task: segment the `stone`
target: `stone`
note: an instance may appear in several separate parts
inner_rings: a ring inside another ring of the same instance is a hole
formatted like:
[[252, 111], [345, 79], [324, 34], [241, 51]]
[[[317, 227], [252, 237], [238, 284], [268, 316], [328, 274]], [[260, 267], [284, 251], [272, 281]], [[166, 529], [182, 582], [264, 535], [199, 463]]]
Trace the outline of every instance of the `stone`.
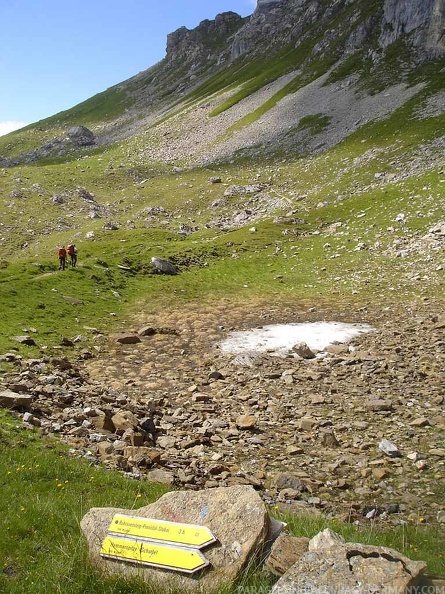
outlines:
[[116, 428], [109, 413], [101, 412], [99, 414], [91, 418], [91, 422], [97, 431], [102, 431], [115, 432]]
[[359, 584], [361, 592], [405, 592], [408, 587], [413, 586], [427, 564], [421, 561], [413, 561], [390, 548], [342, 542], [343, 538], [329, 530], [328, 534], [324, 531], [309, 542], [309, 551], [301, 556], [297, 561], [280, 579], [272, 589], [272, 594], [293, 594], [297, 592], [322, 592], [326, 594], [334, 594], [340, 592], [347, 594], [355, 593]]
[[302, 358], [305, 359], [314, 359], [316, 355], [315, 354], [305, 342], [302, 342], [295, 344], [292, 349], [292, 351]]
[[315, 535], [308, 544], [308, 550], [313, 551], [323, 549], [329, 549], [345, 543], [345, 539], [340, 535], [332, 530], [328, 528]]
[[114, 338], [116, 342], [127, 345], [130, 344], [136, 344], [141, 342], [141, 341], [140, 337], [136, 334], [132, 333], [121, 333], [114, 335]]
[[252, 415], [240, 415], [236, 420], [236, 426], [241, 429], [254, 429], [257, 423], [257, 419], [256, 416]]
[[400, 457], [401, 457], [401, 453], [395, 444], [386, 439], [382, 439], [379, 444], [379, 449], [389, 457], [393, 458]]
[[[128, 578], [137, 577], [149, 583], [152, 588], [156, 585], [174, 590], [201, 592], [209, 593], [232, 582], [242, 572], [249, 560], [253, 560], [256, 554], [263, 546], [268, 536], [270, 522], [265, 504], [251, 486], [235, 486], [224, 488], [217, 488], [199, 491], [180, 491], [167, 493], [154, 503], [135, 510], [108, 508], [91, 508], [81, 521], [81, 529], [87, 541], [91, 561], [106, 575], [124, 576]], [[115, 513], [149, 518], [207, 526], [217, 538], [217, 542], [202, 552], [211, 564], [198, 578], [173, 572], [158, 570], [154, 568], [118, 562], [100, 557], [100, 549], [113, 517]]]
[[315, 419], [308, 417], [304, 417], [300, 419], [300, 423], [299, 423], [301, 431], [310, 431], [317, 425], [317, 421]]
[[28, 408], [32, 405], [33, 399], [32, 395], [18, 394], [10, 390], [5, 390], [0, 392], [0, 407], [5, 408], [11, 409], [24, 408]]
[[177, 270], [176, 266], [167, 260], [162, 258], [156, 257], [152, 257], [151, 262], [157, 271], [164, 274], [171, 275], [177, 275]]
[[374, 412], [389, 411], [393, 411], [393, 405], [390, 400], [380, 399], [371, 399], [365, 403], [365, 407], [370, 411]]
[[325, 431], [321, 433], [321, 445], [325, 447], [331, 448], [335, 448], [340, 446], [340, 444], [335, 435], [333, 431]]
[[302, 480], [291, 473], [284, 472], [278, 474], [274, 479], [272, 484], [274, 488], [278, 490], [289, 489], [300, 492], [300, 493], [308, 491], [308, 487]]
[[151, 448], [139, 446], [127, 446], [124, 451], [124, 456], [131, 462], [139, 466], [141, 465], [149, 467], [160, 462], [161, 454], [159, 451]]
[[428, 418], [424, 417], [420, 417], [411, 422], [411, 426], [416, 427], [424, 427], [430, 425], [430, 422]]
[[280, 534], [273, 544], [269, 555], [265, 563], [265, 569], [274, 575], [281, 576], [296, 563], [301, 556], [308, 551], [309, 539], [304, 537], [296, 537], [284, 534]]
[[159, 483], [170, 486], [174, 484], [174, 474], [170, 472], [163, 469], [152, 469], [147, 472], [146, 476], [146, 480], [150, 482], [154, 482]]
[[133, 429], [138, 426], [138, 421], [135, 415], [130, 411], [120, 411], [113, 415], [111, 419], [117, 433], [121, 435], [128, 429]]
[[36, 346], [36, 344], [35, 340], [31, 337], [27, 335], [22, 335], [24, 336], [13, 336], [12, 339], [13, 340], [27, 346]]
[[156, 330], [154, 327], [150, 326], [145, 326], [138, 331], [138, 335], [141, 336], [151, 336], [156, 334]]
[[387, 477], [388, 475], [387, 471], [385, 469], [379, 468], [373, 468], [372, 470], [372, 474], [377, 480], [381, 480]]
[[93, 132], [84, 126], [76, 126], [71, 128], [67, 131], [67, 135], [68, 139], [78, 146], [88, 146], [94, 144], [95, 138]]

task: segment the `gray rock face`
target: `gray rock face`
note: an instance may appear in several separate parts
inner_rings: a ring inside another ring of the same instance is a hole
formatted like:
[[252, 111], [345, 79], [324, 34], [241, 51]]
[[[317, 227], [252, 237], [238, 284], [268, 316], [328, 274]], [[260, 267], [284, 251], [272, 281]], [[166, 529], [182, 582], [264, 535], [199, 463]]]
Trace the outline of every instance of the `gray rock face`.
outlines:
[[309, 552], [303, 555], [277, 583], [272, 590], [272, 594], [292, 594], [303, 591], [312, 592], [335, 593], [340, 591], [346, 594], [356, 592], [359, 584], [361, 592], [405, 592], [406, 588], [412, 586], [427, 564], [420, 561], [412, 561], [396, 551], [385, 547], [377, 547], [352, 543], [342, 543], [342, 539], [330, 531], [323, 531], [330, 533], [325, 536], [323, 532], [312, 539], [309, 544]]
[[381, 34], [379, 41], [382, 47], [386, 47], [405, 34], [413, 34], [413, 41], [416, 46], [424, 45], [427, 50], [436, 54], [443, 53], [445, 49], [445, 8], [443, 0], [413, 0], [409, 1], [403, 0], [385, 0]]
[[[260, 497], [251, 486], [236, 486], [228, 488], [220, 488], [196, 492], [185, 491], [168, 493], [152, 504], [136, 510], [127, 510], [108, 508], [92, 508], [81, 521], [81, 529], [87, 540], [92, 561], [106, 573], [111, 574], [140, 577], [148, 582], [186, 591], [211, 592], [221, 586], [234, 580], [249, 560], [264, 543], [269, 531], [269, 520], [266, 508]], [[201, 551], [211, 564], [199, 579], [149, 567], [135, 566], [101, 558], [99, 553], [103, 540], [107, 533], [112, 518], [116, 513], [207, 526], [217, 539], [217, 543]]]
[[[382, 23], [376, 15], [365, 20], [360, 15], [360, 6], [351, 20], [349, 37], [344, 47], [345, 55], [362, 48], [370, 38], [373, 29], [380, 26], [380, 46], [384, 49], [404, 35], [411, 34], [413, 44], [424, 54], [441, 55], [445, 50], [445, 8], [442, 0], [385, 0]], [[310, 26], [321, 24], [342, 9], [341, 3], [332, 2], [328, 7], [316, 0], [258, 0], [257, 6], [250, 20], [236, 34], [232, 48], [232, 59], [249, 52], [262, 51], [269, 46], [276, 45], [278, 38], [281, 44], [293, 41], [298, 45]], [[330, 44], [342, 27], [338, 27], [338, 32], [330, 31], [319, 44], [314, 47], [313, 53], [329, 50]]]
[[244, 21], [241, 16], [232, 11], [218, 14], [214, 20], [204, 20], [195, 29], [190, 30], [183, 26], [167, 36], [167, 53], [166, 60], [171, 63], [182, 61], [187, 63], [202, 59], [204, 55], [208, 56], [212, 55], [216, 58], [215, 48], [219, 45], [219, 50], [224, 52], [224, 45], [227, 50], [227, 44], [228, 40], [234, 32], [240, 28]]

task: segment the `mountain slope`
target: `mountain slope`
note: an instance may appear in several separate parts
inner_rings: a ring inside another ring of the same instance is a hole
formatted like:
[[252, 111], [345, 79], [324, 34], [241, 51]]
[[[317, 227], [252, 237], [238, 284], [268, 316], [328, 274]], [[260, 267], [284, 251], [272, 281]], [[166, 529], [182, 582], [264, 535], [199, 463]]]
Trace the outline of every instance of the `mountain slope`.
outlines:
[[[204, 21], [193, 31], [182, 28], [168, 36], [166, 57], [148, 70], [69, 110], [35, 124], [0, 141], [0, 153], [7, 164], [78, 152], [71, 144], [57, 144], [37, 153], [28, 151], [63, 135], [70, 126], [85, 125], [95, 132], [97, 146], [104, 146], [151, 129], [161, 121], [175, 113], [187, 113], [191, 108], [200, 109], [201, 123], [209, 116], [215, 116], [263, 89], [262, 95], [236, 113], [229, 117], [228, 128], [234, 125], [246, 127], [283, 98], [291, 96], [320, 77], [329, 76], [329, 81], [342, 81], [362, 95], [380, 91], [397, 82], [406, 82], [416, 64], [443, 57], [445, 23], [443, 3], [438, 0], [408, 2], [404, 0], [342, 1], [300, 0], [260, 1], [251, 18], [243, 19], [234, 13], [223, 13], [211, 21]], [[325, 94], [320, 84], [316, 99], [322, 103], [341, 102], [343, 97], [333, 97], [330, 88]], [[354, 109], [357, 115], [356, 121], [366, 119], [367, 104], [359, 101]], [[288, 126], [294, 128], [299, 122], [297, 112]], [[266, 139], [270, 143], [282, 143], [279, 137]], [[269, 94], [267, 86], [272, 84], [279, 89]], [[209, 100], [212, 104], [212, 110], [202, 109]], [[257, 131], [252, 130], [252, 141], [257, 137]], [[294, 144], [302, 145], [300, 135]], [[29, 153], [17, 159], [24, 149]]]

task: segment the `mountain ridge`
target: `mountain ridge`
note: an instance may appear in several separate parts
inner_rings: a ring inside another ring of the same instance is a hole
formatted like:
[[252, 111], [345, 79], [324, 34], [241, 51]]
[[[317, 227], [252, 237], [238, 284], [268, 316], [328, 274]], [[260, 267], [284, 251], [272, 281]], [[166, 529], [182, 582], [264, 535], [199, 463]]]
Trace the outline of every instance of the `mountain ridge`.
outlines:
[[[284, 94], [290, 95], [328, 72], [350, 71], [356, 88], [360, 89], [360, 83], [374, 79], [382, 90], [394, 82], [406, 81], [409, 74], [426, 63], [440, 59], [445, 55], [445, 9], [441, 0], [374, 0], [370, 3], [346, 0], [329, 1], [315, 0], [260, 0], [252, 16], [244, 18], [233, 12], [220, 13], [212, 20], [203, 20], [194, 30], [182, 27], [168, 35], [165, 58], [148, 69], [73, 108], [25, 128], [23, 132], [8, 134], [9, 146], [5, 152], [5, 140], [0, 145], [0, 165], [6, 166], [77, 153], [77, 148], [68, 143], [52, 142], [72, 126], [88, 126], [95, 132], [97, 146], [109, 145], [149, 130], [179, 111], [187, 111], [189, 105], [198, 105], [200, 100], [213, 101], [212, 96], [230, 93], [232, 97], [216, 106], [206, 117], [219, 113], [284, 76], [295, 74]], [[32, 150], [23, 152], [13, 140], [25, 134]], [[29, 130], [35, 138], [31, 143]]]

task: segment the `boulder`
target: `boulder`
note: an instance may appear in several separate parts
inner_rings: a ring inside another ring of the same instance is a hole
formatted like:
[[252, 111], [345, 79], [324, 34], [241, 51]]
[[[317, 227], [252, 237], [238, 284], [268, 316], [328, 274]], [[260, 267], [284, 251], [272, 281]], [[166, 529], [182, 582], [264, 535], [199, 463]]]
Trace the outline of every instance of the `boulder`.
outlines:
[[236, 420], [236, 426], [241, 429], [254, 429], [257, 423], [257, 418], [255, 415], [251, 415], [245, 414], [247, 415], [240, 415]]
[[130, 411], [120, 411], [111, 417], [112, 424], [115, 428], [116, 432], [121, 435], [128, 429], [133, 429], [137, 427], [138, 421], [135, 415]]
[[315, 354], [305, 342], [302, 342], [295, 344], [292, 349], [292, 351], [296, 353], [299, 356], [304, 359], [311, 359], [315, 358]]
[[0, 392], [0, 407], [11, 409], [24, 408], [28, 408], [32, 405], [33, 397], [30, 395], [22, 394], [18, 394], [10, 390], [5, 390]]
[[307, 553], [309, 542], [309, 538], [302, 537], [300, 538], [284, 534], [281, 534], [276, 540], [272, 546], [270, 554], [265, 563], [265, 569], [277, 576], [281, 576], [293, 566], [303, 554]]
[[[105, 574], [118, 576], [137, 577], [155, 586], [177, 590], [209, 593], [233, 581], [265, 543], [269, 529], [269, 520], [265, 504], [251, 486], [240, 485], [232, 487], [212, 489], [194, 492], [190, 491], [169, 492], [154, 503], [136, 510], [130, 510], [110, 508], [92, 508], [81, 520], [81, 529], [87, 541], [91, 560]], [[101, 545], [108, 531], [112, 518], [117, 513], [148, 518], [207, 526], [217, 539], [217, 542], [201, 551], [211, 564], [199, 577], [190, 576], [154, 568], [102, 558], [100, 554]]]
[[172, 275], [177, 275], [177, 270], [176, 266], [167, 260], [162, 258], [156, 257], [152, 257], [151, 262], [158, 272], [165, 274]]
[[326, 594], [337, 593], [352, 594], [358, 591], [358, 584], [360, 592], [403, 593], [410, 587], [414, 585], [426, 566], [423, 561], [412, 561], [396, 551], [390, 548], [344, 542], [341, 536], [327, 530], [313, 538], [309, 544], [309, 551], [302, 556], [276, 584], [272, 590], [272, 594], [293, 594], [297, 592], [322, 592]]
[[87, 128], [83, 126], [77, 126], [70, 128], [67, 132], [67, 138], [75, 144], [79, 146], [86, 146], [94, 144], [95, 140], [95, 137], [92, 131]]

